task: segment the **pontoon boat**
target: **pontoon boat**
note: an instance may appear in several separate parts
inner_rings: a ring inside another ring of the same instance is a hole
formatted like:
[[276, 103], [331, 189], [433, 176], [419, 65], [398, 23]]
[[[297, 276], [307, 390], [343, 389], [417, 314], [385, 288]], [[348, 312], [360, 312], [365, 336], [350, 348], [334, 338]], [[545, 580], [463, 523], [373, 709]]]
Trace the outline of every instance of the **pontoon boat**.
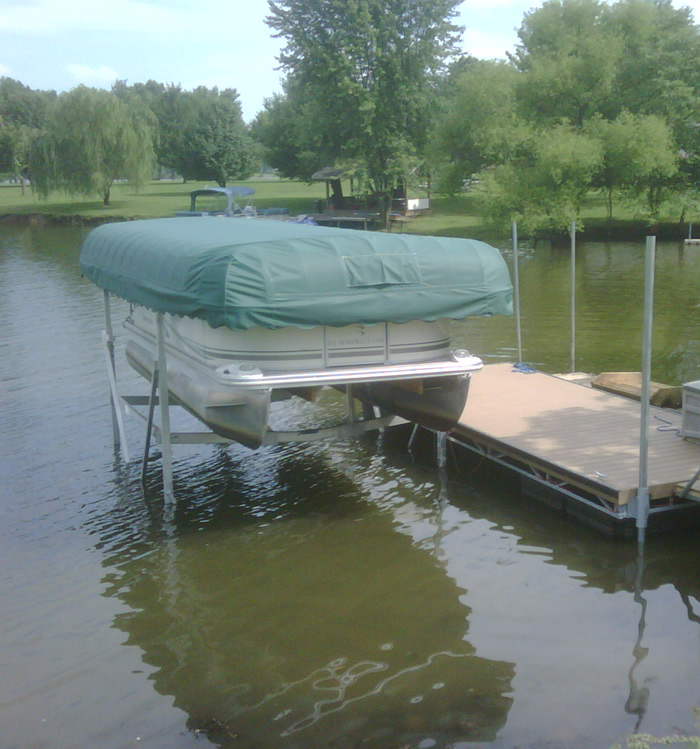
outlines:
[[328, 386], [347, 391], [369, 406], [442, 431], [449, 430], [461, 416], [467, 396], [470, 375], [482, 367], [481, 359], [450, 345], [449, 321], [473, 315], [511, 314], [512, 288], [507, 268], [498, 250], [481, 242], [462, 239], [363, 232], [273, 221], [221, 221], [210, 218], [183, 217], [107, 224], [90, 232], [80, 254], [83, 273], [106, 292], [131, 302], [131, 313], [126, 321], [128, 362], [150, 380], [163, 352], [170, 395], [217, 434], [255, 448], [266, 440], [271, 402], [296, 395], [311, 399], [319, 389]]

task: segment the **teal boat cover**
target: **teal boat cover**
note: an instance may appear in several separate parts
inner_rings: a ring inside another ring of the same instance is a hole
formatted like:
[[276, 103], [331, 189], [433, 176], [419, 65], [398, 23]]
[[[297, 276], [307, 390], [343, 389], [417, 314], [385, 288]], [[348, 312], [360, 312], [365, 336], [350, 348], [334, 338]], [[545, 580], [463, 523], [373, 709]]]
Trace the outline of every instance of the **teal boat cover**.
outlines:
[[482, 242], [464, 239], [361, 231], [258, 219], [200, 217], [180, 217], [105, 224], [91, 231], [83, 244], [80, 261], [83, 274], [104, 290], [130, 302], [167, 314], [203, 318], [213, 327], [244, 329], [256, 326], [268, 328], [408, 322], [414, 320], [460, 319], [473, 315], [512, 314], [512, 286], [506, 264], [498, 250]]

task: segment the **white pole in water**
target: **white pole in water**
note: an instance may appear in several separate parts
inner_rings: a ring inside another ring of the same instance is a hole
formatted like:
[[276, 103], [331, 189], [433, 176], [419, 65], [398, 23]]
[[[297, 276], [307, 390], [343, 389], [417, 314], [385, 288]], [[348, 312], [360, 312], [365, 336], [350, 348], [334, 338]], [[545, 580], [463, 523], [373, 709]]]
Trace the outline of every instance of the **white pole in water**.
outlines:
[[522, 363], [521, 323], [520, 318], [519, 271], [518, 242], [517, 226], [517, 222], [512, 222], [512, 242], [513, 252], [514, 274], [514, 302], [516, 321], [517, 350], [518, 352], [518, 363]]
[[639, 469], [639, 485], [636, 501], [637, 509], [636, 526], [638, 530], [638, 540], [640, 544], [644, 543], [645, 534], [649, 512], [648, 461], [648, 434], [650, 415], [652, 340], [654, 277], [656, 238], [648, 235], [646, 242], [645, 265], [644, 318], [643, 337], [642, 364], [641, 413]]
[[162, 312], [157, 312], [156, 317], [157, 326], [158, 380], [159, 401], [161, 418], [161, 438], [164, 497], [166, 503], [174, 503], [171, 438], [169, 411], [169, 393], [165, 346], [165, 332]]
[[[103, 294], [105, 318], [105, 329], [106, 343], [109, 359], [108, 366], [113, 374], [115, 371], [115, 353], [113, 329], [111, 317], [110, 293], [104, 290]], [[120, 446], [120, 432], [118, 422], [118, 405], [115, 401], [113, 389], [110, 389], [110, 399], [112, 415], [113, 437], [115, 447]]]
[[571, 223], [570, 233], [571, 243], [571, 267], [570, 288], [571, 310], [570, 333], [571, 337], [570, 344], [571, 357], [570, 368], [571, 373], [576, 372], [575, 357], [575, 312], [576, 290], [576, 221]]

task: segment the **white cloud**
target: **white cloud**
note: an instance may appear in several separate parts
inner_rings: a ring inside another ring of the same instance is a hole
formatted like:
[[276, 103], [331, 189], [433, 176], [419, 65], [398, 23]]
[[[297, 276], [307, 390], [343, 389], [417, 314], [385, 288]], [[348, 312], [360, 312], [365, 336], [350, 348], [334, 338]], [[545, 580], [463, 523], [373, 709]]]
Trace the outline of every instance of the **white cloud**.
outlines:
[[9, 76], [11, 71], [9, 70], [11, 69], [1, 63], [0, 64], [0, 76]]
[[187, 30], [190, 26], [186, 14], [174, 8], [159, 8], [138, 0], [31, 0], [8, 0], [4, 5], [0, 19], [0, 32], [26, 34], [50, 33], [55, 34], [68, 30], [126, 32], [137, 32], [157, 30], [168, 34]]
[[95, 67], [73, 64], [67, 64], [66, 68], [78, 83], [93, 84], [111, 84], [119, 77], [116, 71], [109, 67], [102, 65]]
[[507, 51], [512, 51], [517, 40], [515, 32], [510, 35], [471, 30], [467, 29], [464, 35], [464, 49], [466, 53], [480, 59], [505, 59]]
[[482, 0], [463, 0], [461, 11], [468, 10], [482, 11], [487, 10], [492, 11], [498, 9], [521, 10], [524, 12], [541, 4], [535, 0], [489, 0], [487, 3]]

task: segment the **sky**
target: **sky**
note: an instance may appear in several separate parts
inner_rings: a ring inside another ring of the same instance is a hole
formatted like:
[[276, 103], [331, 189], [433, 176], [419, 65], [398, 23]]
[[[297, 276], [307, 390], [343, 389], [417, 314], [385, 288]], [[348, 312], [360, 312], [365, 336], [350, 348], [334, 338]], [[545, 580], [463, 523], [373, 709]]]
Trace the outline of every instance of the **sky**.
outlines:
[[[187, 90], [200, 86], [237, 89], [245, 121], [250, 122], [262, 108], [264, 99], [281, 90], [280, 71], [276, 69], [280, 44], [264, 21], [269, 9], [266, 0], [0, 0], [0, 76], [9, 76], [34, 89], [69, 90], [80, 84], [108, 89], [117, 78], [131, 84], [152, 79], [165, 84], [177, 84]], [[515, 47], [518, 29], [526, 12], [542, 5], [532, 0], [466, 0], [461, 3], [459, 23], [466, 27], [463, 37], [463, 52], [485, 59], [502, 58]], [[689, 6], [700, 20], [700, 0], [673, 1], [674, 7]]]

